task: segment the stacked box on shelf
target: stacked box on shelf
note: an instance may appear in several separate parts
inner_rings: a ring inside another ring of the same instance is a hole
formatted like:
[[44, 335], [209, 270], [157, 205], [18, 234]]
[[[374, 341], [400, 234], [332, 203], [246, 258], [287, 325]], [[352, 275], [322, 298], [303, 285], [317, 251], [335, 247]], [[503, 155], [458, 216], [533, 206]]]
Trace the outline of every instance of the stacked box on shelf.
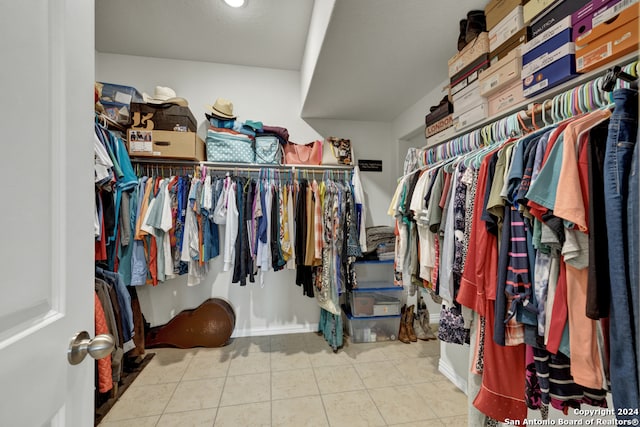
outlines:
[[448, 72], [450, 80], [449, 94], [453, 102], [453, 115], [446, 120], [447, 127], [443, 127], [438, 134], [429, 135], [429, 130], [427, 130], [427, 145], [431, 145], [451, 138], [461, 128], [459, 119], [462, 115], [463, 121], [470, 122], [463, 117], [469, 116], [469, 110], [479, 103], [487, 103], [479, 94], [477, 80], [481, 71], [489, 67], [489, 36], [488, 32], [482, 32], [461, 51], [448, 61]]
[[526, 24], [529, 24], [534, 21], [537, 17], [542, 16], [547, 12], [565, 0], [529, 0], [523, 7], [523, 17]]
[[453, 106], [447, 97], [446, 102], [442, 103], [435, 109], [425, 116], [425, 137], [428, 138], [433, 136], [453, 126], [453, 119], [452, 115], [453, 111]]
[[531, 39], [530, 35], [530, 31], [529, 27], [525, 27], [513, 35], [505, 42], [495, 50], [490, 52], [490, 62], [492, 67], [496, 62], [501, 60], [511, 53], [515, 49], [520, 47]]
[[197, 132], [197, 122], [189, 107], [172, 104], [152, 104], [132, 102], [131, 109], [133, 120], [132, 128], [143, 128], [151, 130], [165, 130], [169, 131], [174, 130], [176, 126], [182, 127], [186, 130], [192, 132]]
[[638, 13], [637, 0], [623, 0], [610, 7], [606, 7], [594, 13], [592, 21], [593, 27], [588, 31], [576, 38], [576, 68], [578, 72], [587, 72], [637, 50], [639, 45]]
[[530, 24], [532, 36], [534, 38], [546, 31], [568, 16], [572, 16], [572, 14], [579, 10], [589, 3], [592, 0], [560, 0], [553, 3], [541, 13], [540, 13], [531, 20]]
[[558, 22], [545, 32], [535, 37], [523, 47], [522, 54], [523, 67], [522, 72], [523, 91], [525, 97], [531, 97], [571, 79], [576, 76], [575, 57], [575, 45], [572, 41], [571, 30], [571, 16], [568, 16]]
[[[581, 36], [591, 30], [594, 24], [594, 17], [596, 25], [599, 23], [599, 19], [606, 17], [606, 14], [612, 11], [614, 7], [622, 2], [622, 0], [592, 0], [572, 14], [572, 32], [574, 42]], [[638, 0], [634, 0], [635, 3]]]
[[505, 110], [514, 105], [523, 101], [524, 99], [521, 77], [522, 60], [521, 53], [521, 47], [518, 46], [480, 75], [479, 85], [480, 85], [480, 95], [487, 97], [488, 105], [488, 114], [491, 116]]
[[485, 8], [485, 14], [487, 30], [491, 30], [495, 27], [517, 7], [525, 3], [521, 0], [491, 0]]
[[[453, 118], [454, 128], [459, 131], [488, 117], [488, 101], [480, 93], [479, 80], [476, 80], [461, 91], [453, 95], [454, 103], [454, 111]], [[483, 73], [482, 71], [479, 75], [480, 77]]]
[[[448, 72], [450, 80], [450, 95], [452, 96], [464, 89], [476, 80], [479, 72], [489, 66], [489, 36], [487, 32], [481, 33], [461, 51], [448, 61]], [[454, 101], [454, 113], [456, 108]]]
[[158, 130], [132, 129], [128, 129], [128, 150], [131, 157], [149, 157], [204, 161], [205, 159], [205, 151], [204, 142], [199, 138], [195, 132], [182, 132]]
[[512, 37], [521, 32], [525, 29], [523, 14], [523, 6], [518, 5], [504, 18], [494, 27], [489, 32], [490, 51], [494, 52], [501, 49], [502, 45], [508, 43], [513, 44]]

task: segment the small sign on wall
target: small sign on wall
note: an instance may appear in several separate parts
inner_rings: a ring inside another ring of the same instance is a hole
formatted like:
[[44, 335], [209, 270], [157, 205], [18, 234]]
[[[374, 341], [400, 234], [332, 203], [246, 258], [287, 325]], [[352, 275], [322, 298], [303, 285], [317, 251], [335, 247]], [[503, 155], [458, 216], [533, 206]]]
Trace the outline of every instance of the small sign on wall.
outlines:
[[358, 166], [361, 171], [366, 172], [382, 172], [382, 160], [369, 160], [359, 159], [358, 162]]

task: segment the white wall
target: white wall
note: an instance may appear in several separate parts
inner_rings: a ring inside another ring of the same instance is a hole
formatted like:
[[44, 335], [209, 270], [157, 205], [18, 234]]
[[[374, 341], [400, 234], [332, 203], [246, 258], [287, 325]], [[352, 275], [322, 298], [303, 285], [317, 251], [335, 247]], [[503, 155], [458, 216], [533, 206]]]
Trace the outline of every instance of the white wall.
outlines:
[[[304, 143], [332, 135], [352, 138], [356, 146], [356, 155], [374, 159], [385, 159], [383, 173], [363, 173], [363, 185], [371, 206], [368, 216], [368, 224], [391, 224], [385, 213], [391, 196], [389, 181], [396, 178], [395, 161], [385, 161], [393, 150], [389, 124], [366, 122], [324, 121], [313, 122], [313, 127], [300, 118], [300, 72], [240, 66], [96, 53], [96, 80], [133, 86], [141, 92], [152, 93], [155, 85], [168, 86], [189, 101], [191, 110], [200, 124], [199, 133], [203, 136], [206, 129], [205, 104], [213, 104], [217, 97], [223, 97], [232, 101], [239, 120], [260, 120], [265, 124], [287, 127], [292, 141]], [[211, 296], [229, 300], [236, 310], [237, 320], [234, 336], [258, 335], [317, 330], [319, 310], [315, 300], [302, 295], [302, 289], [294, 284], [294, 271], [267, 272], [264, 289], [255, 283], [242, 287], [231, 283], [231, 274], [222, 271], [220, 258], [211, 261], [209, 274], [199, 286], [187, 287], [185, 277], [169, 281], [154, 287], [147, 286], [139, 288], [140, 301], [143, 313], [152, 326], [164, 324], [181, 311], [195, 307]]]
[[367, 226], [376, 225], [393, 225], [393, 220], [386, 213], [396, 186], [397, 170], [395, 143], [391, 136], [390, 123], [320, 119], [307, 119], [308, 123], [319, 133], [326, 136], [336, 136], [351, 139], [356, 163], [358, 159], [383, 160], [383, 172], [361, 172], [361, 180], [364, 188], [367, 205], [367, 215], [366, 222]]

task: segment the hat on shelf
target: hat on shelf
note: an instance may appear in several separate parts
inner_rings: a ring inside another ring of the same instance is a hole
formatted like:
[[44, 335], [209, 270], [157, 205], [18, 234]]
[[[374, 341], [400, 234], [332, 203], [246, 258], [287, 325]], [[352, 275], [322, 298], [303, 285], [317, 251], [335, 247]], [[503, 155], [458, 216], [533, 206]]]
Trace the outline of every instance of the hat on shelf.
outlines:
[[143, 99], [145, 103], [156, 104], [174, 104], [185, 107], [189, 105], [186, 99], [177, 96], [175, 91], [169, 87], [157, 86], [156, 85], [153, 96], [143, 93]]
[[235, 119], [236, 117], [233, 113], [233, 103], [226, 99], [222, 98], [218, 98], [213, 105], [208, 105], [206, 106], [211, 112], [215, 117], [225, 119]]

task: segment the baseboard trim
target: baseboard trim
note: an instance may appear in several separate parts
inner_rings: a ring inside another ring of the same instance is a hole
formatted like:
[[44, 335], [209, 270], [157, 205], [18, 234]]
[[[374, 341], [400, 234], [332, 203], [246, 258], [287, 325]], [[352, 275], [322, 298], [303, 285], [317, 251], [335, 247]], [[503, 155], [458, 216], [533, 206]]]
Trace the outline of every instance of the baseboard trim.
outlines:
[[440, 357], [438, 368], [441, 373], [462, 391], [466, 394], [467, 392], [467, 380], [456, 373], [452, 366], [447, 361]]
[[299, 333], [316, 332], [318, 331], [318, 323], [312, 324], [276, 327], [260, 328], [255, 328], [235, 329], [232, 335], [232, 338], [259, 336], [264, 336]]

